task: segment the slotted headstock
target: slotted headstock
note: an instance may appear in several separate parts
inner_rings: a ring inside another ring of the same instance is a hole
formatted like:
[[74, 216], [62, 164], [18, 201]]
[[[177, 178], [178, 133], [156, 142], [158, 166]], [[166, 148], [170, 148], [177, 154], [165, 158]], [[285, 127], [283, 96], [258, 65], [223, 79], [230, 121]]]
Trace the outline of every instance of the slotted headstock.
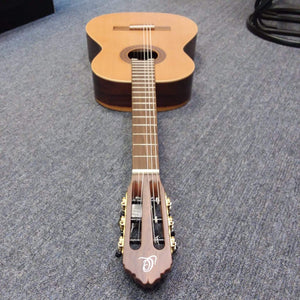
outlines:
[[172, 253], [176, 250], [176, 246], [173, 228], [173, 221], [170, 215], [170, 210], [171, 202], [166, 196], [158, 174], [144, 175], [133, 175], [130, 185], [129, 185], [126, 197], [122, 201], [122, 215], [120, 219], [121, 236], [119, 242], [119, 250], [123, 255], [123, 263], [125, 270], [131, 274], [135, 280], [145, 287], [151, 286], [155, 283], [171, 268], [172, 260]]

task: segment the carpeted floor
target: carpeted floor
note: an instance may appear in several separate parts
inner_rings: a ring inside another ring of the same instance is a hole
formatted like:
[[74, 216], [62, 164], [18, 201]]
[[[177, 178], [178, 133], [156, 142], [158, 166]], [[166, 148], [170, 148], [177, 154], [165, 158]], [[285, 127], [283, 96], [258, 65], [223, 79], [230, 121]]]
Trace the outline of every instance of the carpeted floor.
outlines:
[[[0, 35], [1, 162], [0, 243], [0, 299], [299, 299], [299, 151], [300, 147], [299, 128], [299, 70], [300, 50], [267, 42], [249, 33], [245, 25], [246, 19], [253, 10], [254, 1], [188, 0], [183, 1], [55, 0], [56, 13], [52, 15]], [[184, 108], [158, 114], [161, 177], [166, 191], [172, 199], [177, 241], [179, 249], [174, 258], [172, 270], [160, 285], [151, 290], [143, 290], [124, 272], [121, 260], [114, 256], [119, 235], [118, 222], [121, 198], [125, 193], [130, 180], [131, 162], [131, 115], [102, 108], [94, 101], [92, 81], [86, 46], [85, 25], [94, 16], [119, 11], [160, 11], [184, 15], [194, 20], [199, 26], [195, 60], [196, 64], [192, 98]]]

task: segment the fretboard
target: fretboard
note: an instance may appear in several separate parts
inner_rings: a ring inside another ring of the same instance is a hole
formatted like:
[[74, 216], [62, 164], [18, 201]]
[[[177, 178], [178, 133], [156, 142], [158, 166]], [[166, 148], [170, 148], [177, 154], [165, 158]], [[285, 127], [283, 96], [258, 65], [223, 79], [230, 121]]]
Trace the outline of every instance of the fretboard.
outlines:
[[157, 127], [156, 91], [155, 90], [155, 70], [154, 59], [142, 60], [132, 59], [132, 138], [132, 169], [133, 174], [159, 174], [158, 148]]

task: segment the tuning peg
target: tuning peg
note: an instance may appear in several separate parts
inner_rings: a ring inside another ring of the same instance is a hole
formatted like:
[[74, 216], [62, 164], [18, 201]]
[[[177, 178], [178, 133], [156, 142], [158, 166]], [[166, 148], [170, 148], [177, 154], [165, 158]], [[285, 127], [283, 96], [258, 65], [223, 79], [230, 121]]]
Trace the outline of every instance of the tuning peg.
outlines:
[[121, 257], [122, 255], [122, 253], [118, 248], [115, 253], [116, 258], [117, 257]]
[[176, 240], [175, 242], [175, 238], [176, 237], [172, 236], [170, 238], [170, 244], [172, 253], [176, 251], [177, 249]]
[[122, 255], [123, 252], [124, 242], [124, 237], [122, 236], [120, 236], [118, 243], [118, 248], [116, 254], [116, 256], [119, 255], [119, 251]]
[[172, 228], [173, 230], [174, 223], [173, 218], [170, 216], [168, 216], [168, 224], [171, 230]]
[[126, 196], [122, 198], [121, 205], [123, 211], [125, 211], [127, 204], [127, 194], [126, 192]]
[[169, 197], [166, 196], [165, 200], [166, 198], [166, 205], [169, 210], [171, 210], [172, 203]]
[[120, 219], [119, 224], [121, 232], [122, 231], [124, 230], [125, 224], [125, 216], [121, 216]]

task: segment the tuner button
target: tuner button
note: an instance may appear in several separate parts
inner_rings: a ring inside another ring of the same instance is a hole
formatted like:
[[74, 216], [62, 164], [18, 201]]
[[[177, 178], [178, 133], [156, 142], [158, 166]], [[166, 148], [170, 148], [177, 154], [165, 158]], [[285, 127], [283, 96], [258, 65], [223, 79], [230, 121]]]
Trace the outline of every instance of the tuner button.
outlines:
[[170, 200], [170, 198], [166, 197], [166, 205], [170, 211], [172, 204]]
[[121, 216], [119, 223], [119, 224], [121, 231], [123, 231], [125, 226], [125, 216]]
[[173, 223], [173, 219], [170, 215], [168, 218], [168, 224], [170, 228], [173, 228], [174, 222]]
[[123, 209], [120, 213], [120, 217], [125, 216], [125, 211]]
[[125, 210], [126, 209], [127, 201], [127, 193], [126, 196], [122, 198], [121, 204], [122, 210]]
[[121, 257], [122, 255], [122, 253], [118, 248], [115, 253], [116, 258], [117, 257]]
[[118, 243], [118, 252], [119, 250], [122, 254], [123, 253], [124, 241], [124, 240], [123, 236], [120, 236]]
[[172, 253], [175, 252], [177, 248], [175, 238], [176, 237], [172, 236], [170, 238], [170, 244], [172, 252]]
[[171, 236], [174, 236], [175, 238], [175, 231], [173, 229], [171, 232]]

